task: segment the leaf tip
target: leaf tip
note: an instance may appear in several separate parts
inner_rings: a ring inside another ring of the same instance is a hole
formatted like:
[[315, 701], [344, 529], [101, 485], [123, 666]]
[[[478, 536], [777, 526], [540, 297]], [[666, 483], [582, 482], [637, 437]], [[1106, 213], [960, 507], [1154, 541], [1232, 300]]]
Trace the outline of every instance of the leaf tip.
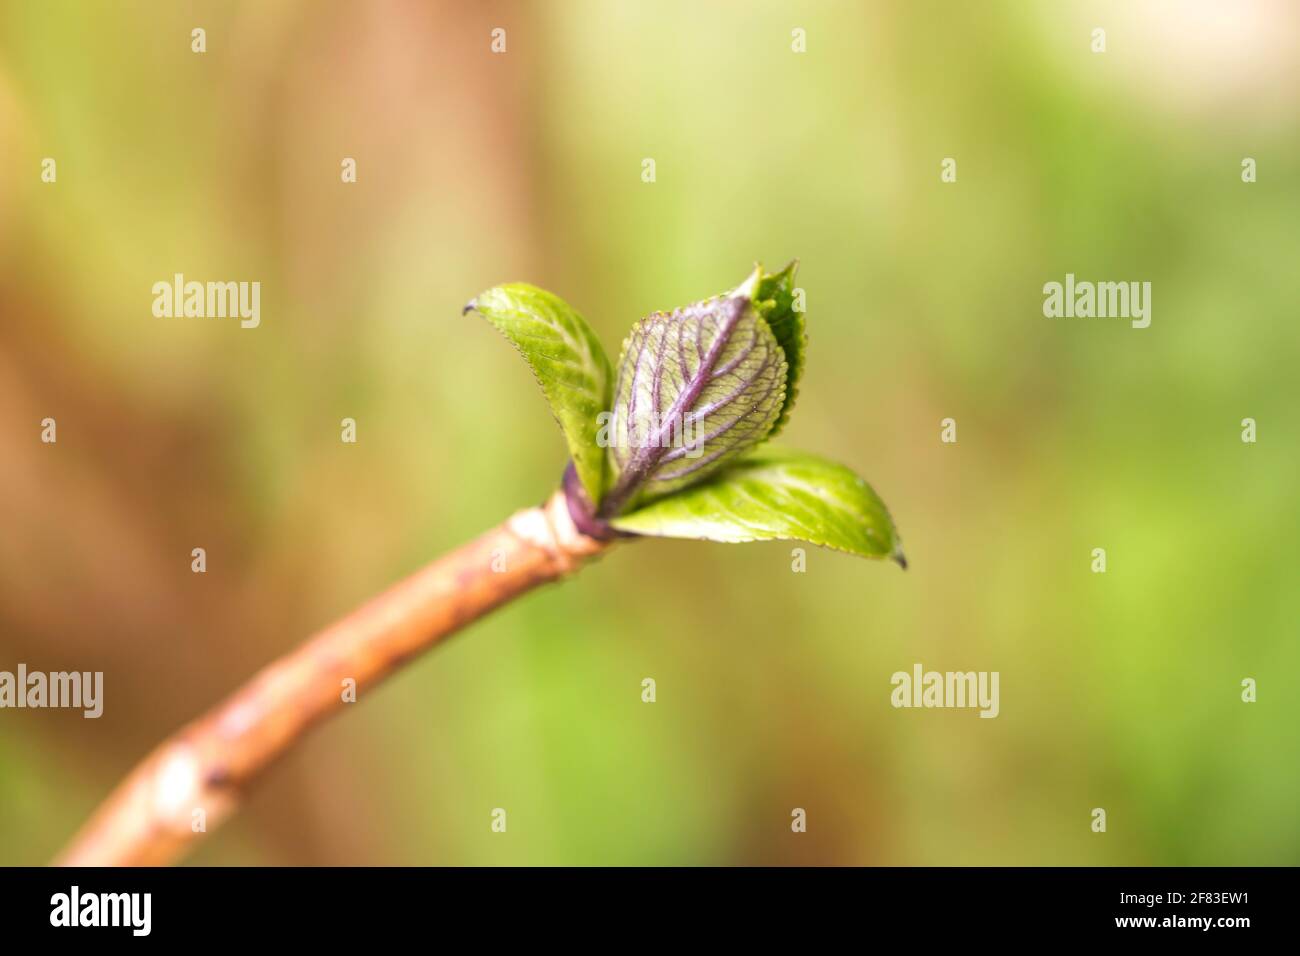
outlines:
[[462, 315], [465, 315], [477, 308], [477, 299], [471, 299], [462, 309]]
[[763, 275], [762, 265], [756, 262], [753, 269], [746, 279], [728, 294], [733, 297], [743, 297], [750, 300], [754, 299]]

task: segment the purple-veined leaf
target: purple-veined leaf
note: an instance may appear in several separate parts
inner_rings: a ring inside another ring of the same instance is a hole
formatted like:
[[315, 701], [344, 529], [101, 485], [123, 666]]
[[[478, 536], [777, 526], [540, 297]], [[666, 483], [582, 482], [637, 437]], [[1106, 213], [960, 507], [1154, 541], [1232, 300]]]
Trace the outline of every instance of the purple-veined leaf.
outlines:
[[624, 344], [614, 395], [613, 417], [607, 430], [612, 483], [600, 512], [607, 517], [698, 482], [767, 438], [785, 404], [787, 365], [785, 353], [752, 300], [762, 275], [757, 268], [747, 281], [731, 293], [668, 312], [657, 312], [638, 322]]

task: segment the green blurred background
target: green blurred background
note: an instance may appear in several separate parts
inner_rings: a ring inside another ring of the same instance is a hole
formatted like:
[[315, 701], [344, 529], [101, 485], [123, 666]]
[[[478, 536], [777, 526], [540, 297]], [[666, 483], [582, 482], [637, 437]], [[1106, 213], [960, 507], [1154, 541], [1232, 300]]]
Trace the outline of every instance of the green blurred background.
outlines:
[[[465, 300], [498, 281], [531, 280], [569, 299], [614, 351], [635, 318], [734, 286], [752, 266], [800, 256], [810, 324], [809, 368], [785, 443], [847, 462], [871, 480], [899, 522], [912, 570], [811, 549], [806, 574], [792, 574], [790, 546], [652, 542], [622, 548], [568, 583], [527, 596], [373, 690], [265, 775], [243, 810], [190, 859], [207, 864], [1300, 864], [1300, 597], [1297, 271], [1300, 212], [1300, 11], [1291, 3], [848, 3], [54, 2], [0, 1], [0, 668], [104, 670], [105, 715], [96, 722], [69, 711], [0, 711], [0, 864], [47, 862], [119, 777], [156, 742], [312, 632], [423, 563], [548, 494], [565, 464], [560, 437], [526, 368], [486, 323], [459, 315]], [[1001, 672], [1001, 715], [891, 708], [889, 677], [913, 666]], [[152, 284], [174, 275], [262, 282], [262, 324], [152, 317]], [[1153, 282], [1153, 324], [1043, 318], [1043, 283], [1082, 278]], [[58, 419], [58, 445], [38, 441], [43, 417]], [[341, 418], [358, 420], [358, 444], [339, 442]], [[508, 809], [508, 834], [490, 832], [491, 808]], [[208, 573], [190, 573], [191, 548], [207, 548]], [[1090, 573], [1092, 548], [1107, 548], [1108, 573]], [[358, 160], [358, 183], [340, 183], [342, 158]], [[791, 808], [807, 809], [808, 833], [791, 833]], [[958, 182], [940, 183], [942, 158], [958, 160]], [[1107, 809], [1108, 833], [1091, 832], [1091, 808]], [[944, 417], [957, 419], [958, 443], [939, 442]], [[40, 182], [44, 156], [57, 159], [58, 183]], [[1239, 440], [1246, 416], [1258, 420], [1258, 444]], [[208, 53], [190, 52], [194, 26], [206, 28]], [[1244, 677], [1258, 680], [1258, 703], [1240, 701]], [[1106, 28], [1108, 52], [1091, 53], [1092, 28]], [[1245, 156], [1258, 160], [1258, 183], [1240, 181]], [[642, 678], [657, 680], [658, 702], [641, 703]], [[508, 31], [504, 56], [488, 49], [496, 26]], [[807, 53], [791, 52], [792, 29], [806, 29]]]

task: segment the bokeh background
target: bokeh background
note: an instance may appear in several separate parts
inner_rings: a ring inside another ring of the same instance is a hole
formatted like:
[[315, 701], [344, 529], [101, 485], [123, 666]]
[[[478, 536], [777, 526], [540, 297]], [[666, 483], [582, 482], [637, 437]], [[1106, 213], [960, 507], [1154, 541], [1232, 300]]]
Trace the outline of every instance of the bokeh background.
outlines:
[[[465, 300], [498, 281], [532, 280], [575, 303], [614, 352], [635, 318], [734, 286], [757, 258], [774, 267], [800, 256], [811, 334], [808, 370], [786, 442], [851, 464], [873, 483], [899, 522], [912, 570], [811, 550], [806, 574], [792, 574], [790, 546], [653, 542], [622, 548], [568, 583], [528, 596], [419, 661], [317, 732], [264, 778], [244, 809], [190, 859], [205, 864], [1300, 864], [1300, 548], [1297, 301], [1300, 206], [1300, 10], [1290, 2], [1073, 3], [179, 2], [0, 1], [0, 669], [104, 670], [105, 715], [96, 722], [65, 711], [0, 711], [0, 864], [45, 863], [139, 756], [277, 655], [407, 572], [548, 494], [565, 464], [560, 437], [526, 368], [487, 324], [459, 314]], [[1000, 671], [1001, 715], [891, 708], [889, 676], [919, 661], [931, 669]], [[1153, 282], [1153, 324], [1043, 318], [1041, 286], [1065, 276]], [[174, 275], [262, 282], [262, 323], [153, 318], [151, 285]], [[490, 833], [492, 807], [509, 810], [508, 834]], [[58, 419], [58, 445], [39, 442], [43, 417]], [[341, 418], [358, 420], [358, 444], [340, 443]], [[339, 182], [343, 157], [358, 160], [358, 183]], [[808, 833], [790, 832], [791, 808], [807, 809]], [[1108, 573], [1090, 572], [1092, 548], [1107, 548]], [[1108, 810], [1108, 833], [1090, 831], [1092, 807]], [[57, 184], [39, 181], [44, 156], [57, 158]], [[942, 158], [958, 160], [958, 182], [940, 183]], [[1241, 182], [1242, 157], [1258, 160], [1258, 183]], [[1258, 443], [1241, 443], [1242, 418], [1258, 420]], [[958, 421], [958, 443], [939, 442], [944, 417]], [[492, 28], [507, 29], [507, 53], [490, 53]], [[193, 27], [206, 28], [208, 53], [190, 52]], [[208, 549], [208, 573], [190, 573], [196, 546]], [[1107, 29], [1107, 53], [1090, 52], [1092, 28]], [[1258, 703], [1240, 701], [1244, 677], [1258, 680]], [[640, 702], [645, 676], [658, 681], [658, 703]], [[807, 53], [791, 52], [792, 29], [806, 29]]]

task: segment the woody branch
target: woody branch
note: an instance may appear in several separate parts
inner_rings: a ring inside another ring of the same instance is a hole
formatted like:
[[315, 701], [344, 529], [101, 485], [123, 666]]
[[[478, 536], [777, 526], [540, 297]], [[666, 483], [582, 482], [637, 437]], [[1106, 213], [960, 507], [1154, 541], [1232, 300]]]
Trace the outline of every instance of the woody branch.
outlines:
[[[162, 743], [119, 784], [55, 862], [62, 865], [163, 865], [174, 861], [237, 808], [243, 793], [259, 772], [292, 747], [310, 727], [344, 706], [344, 687], [369, 688], [442, 639], [534, 587], [561, 578], [609, 546], [575, 528], [563, 492], [556, 492], [543, 506], [520, 511], [498, 527], [423, 568], [268, 666], [221, 704]], [[196, 811], [202, 811], [204, 829], [195, 827]]]

